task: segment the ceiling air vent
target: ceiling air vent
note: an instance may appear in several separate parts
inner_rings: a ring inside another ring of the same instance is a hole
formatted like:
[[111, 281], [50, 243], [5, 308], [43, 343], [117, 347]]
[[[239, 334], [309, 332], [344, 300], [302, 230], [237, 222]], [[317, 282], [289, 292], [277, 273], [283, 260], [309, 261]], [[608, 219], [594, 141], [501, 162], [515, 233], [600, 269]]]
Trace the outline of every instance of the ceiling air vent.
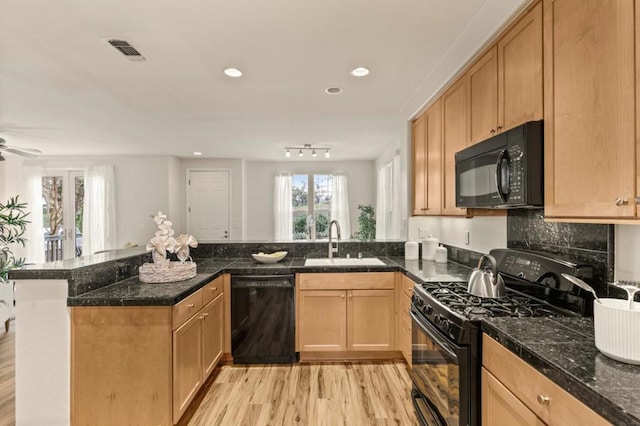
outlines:
[[108, 43], [130, 60], [135, 61], [144, 61], [145, 59], [140, 52], [128, 43], [128, 42], [124, 40], [112, 39], [108, 39]]

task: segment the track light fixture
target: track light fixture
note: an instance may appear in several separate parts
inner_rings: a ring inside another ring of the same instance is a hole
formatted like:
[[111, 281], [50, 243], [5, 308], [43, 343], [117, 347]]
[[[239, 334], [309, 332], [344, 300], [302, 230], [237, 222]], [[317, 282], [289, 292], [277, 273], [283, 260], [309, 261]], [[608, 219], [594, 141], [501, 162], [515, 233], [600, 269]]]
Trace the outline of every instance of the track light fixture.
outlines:
[[291, 156], [291, 151], [298, 150], [298, 157], [302, 157], [305, 151], [311, 151], [311, 156], [315, 158], [318, 156], [318, 151], [325, 151], [324, 157], [329, 159], [330, 155], [330, 148], [314, 147], [310, 144], [304, 144], [303, 146], [285, 147], [285, 157], [290, 158]]

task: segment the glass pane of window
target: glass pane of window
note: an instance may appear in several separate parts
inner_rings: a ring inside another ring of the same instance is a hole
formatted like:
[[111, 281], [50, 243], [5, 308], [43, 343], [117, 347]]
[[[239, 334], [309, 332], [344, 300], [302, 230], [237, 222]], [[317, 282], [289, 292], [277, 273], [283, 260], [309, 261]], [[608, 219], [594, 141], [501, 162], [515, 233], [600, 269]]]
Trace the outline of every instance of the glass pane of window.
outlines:
[[316, 239], [328, 239], [328, 226], [331, 219], [332, 183], [332, 175], [313, 175], [314, 193], [314, 207]]
[[75, 253], [76, 257], [82, 257], [83, 225], [83, 215], [84, 193], [84, 176], [76, 176], [74, 180], [74, 192], [75, 206], [74, 210], [75, 232]]
[[308, 202], [309, 194], [308, 175], [292, 175], [292, 192], [293, 222], [293, 240], [307, 239], [308, 237], [307, 221], [309, 204]]
[[63, 260], [64, 226], [63, 219], [64, 215], [63, 206], [63, 178], [60, 176], [44, 176], [42, 180], [43, 204], [43, 220], [45, 243], [45, 261]]

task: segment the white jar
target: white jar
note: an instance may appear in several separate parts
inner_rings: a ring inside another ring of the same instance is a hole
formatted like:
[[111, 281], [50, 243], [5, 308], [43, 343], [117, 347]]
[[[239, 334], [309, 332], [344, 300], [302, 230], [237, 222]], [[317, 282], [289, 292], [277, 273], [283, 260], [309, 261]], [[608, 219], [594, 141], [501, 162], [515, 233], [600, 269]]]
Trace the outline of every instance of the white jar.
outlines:
[[428, 237], [422, 240], [422, 259], [427, 260], [435, 260], [436, 256], [436, 249], [438, 246], [439, 241], [430, 234]]
[[419, 258], [419, 244], [415, 241], [407, 241], [405, 244], [405, 260], [418, 260]]
[[447, 247], [440, 246], [436, 248], [435, 258], [435, 262], [438, 263], [445, 263], [447, 262], [448, 252], [446, 248]]

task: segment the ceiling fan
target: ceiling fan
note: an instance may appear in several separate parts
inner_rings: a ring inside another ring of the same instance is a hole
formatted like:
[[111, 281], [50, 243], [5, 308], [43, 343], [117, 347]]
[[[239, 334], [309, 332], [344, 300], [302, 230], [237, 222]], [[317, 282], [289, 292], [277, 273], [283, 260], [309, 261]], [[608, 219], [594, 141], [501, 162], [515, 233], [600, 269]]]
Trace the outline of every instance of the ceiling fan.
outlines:
[[12, 146], [6, 144], [6, 140], [0, 137], [0, 161], [3, 161], [2, 152], [6, 152], [18, 155], [29, 158], [35, 158], [42, 153], [40, 150], [31, 148], [23, 148]]

